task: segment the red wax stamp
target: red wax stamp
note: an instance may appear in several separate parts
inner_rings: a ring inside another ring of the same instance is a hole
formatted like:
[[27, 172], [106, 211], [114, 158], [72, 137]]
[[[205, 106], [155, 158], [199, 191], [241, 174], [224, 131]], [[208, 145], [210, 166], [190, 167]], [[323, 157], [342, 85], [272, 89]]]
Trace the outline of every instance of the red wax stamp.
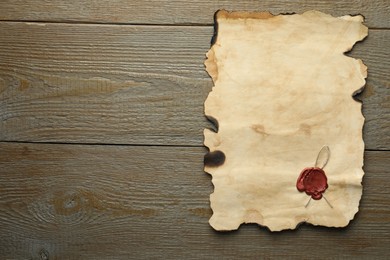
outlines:
[[328, 187], [327, 180], [325, 173], [322, 168], [316, 167], [310, 167], [304, 169], [297, 180], [296, 186], [299, 191], [302, 192], [306, 192], [306, 194], [311, 196], [313, 199], [318, 200], [322, 198], [322, 195]]

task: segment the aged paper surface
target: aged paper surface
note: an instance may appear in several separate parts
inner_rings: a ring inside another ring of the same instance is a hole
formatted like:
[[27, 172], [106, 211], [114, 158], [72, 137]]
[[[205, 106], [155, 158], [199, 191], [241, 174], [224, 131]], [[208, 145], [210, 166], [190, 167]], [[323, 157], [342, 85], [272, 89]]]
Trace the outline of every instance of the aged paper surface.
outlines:
[[[331, 227], [342, 227], [347, 225], [357, 212], [362, 192], [363, 161], [364, 143], [362, 137], [364, 118], [361, 112], [361, 104], [352, 99], [353, 94], [361, 91], [365, 83], [367, 67], [361, 61], [344, 55], [354, 44], [367, 36], [368, 30], [363, 24], [363, 16], [349, 16], [335, 17], [316, 11], [311, 11], [301, 14], [273, 16], [269, 13], [252, 13], [219, 11], [216, 15], [216, 37], [204, 63], [215, 84], [205, 103], [205, 114], [219, 125], [217, 132], [208, 129], [204, 131], [206, 145], [211, 152], [205, 156], [205, 171], [213, 176], [214, 192], [210, 197], [213, 214], [209, 222], [215, 230], [235, 230], [243, 223], [257, 223], [275, 231], [294, 228], [302, 222]], [[328, 146], [331, 154], [325, 169], [328, 187], [322, 195], [326, 198], [314, 199], [305, 207], [310, 198], [306, 193], [296, 190], [297, 179], [304, 168], [313, 167], [318, 154], [323, 146]]]

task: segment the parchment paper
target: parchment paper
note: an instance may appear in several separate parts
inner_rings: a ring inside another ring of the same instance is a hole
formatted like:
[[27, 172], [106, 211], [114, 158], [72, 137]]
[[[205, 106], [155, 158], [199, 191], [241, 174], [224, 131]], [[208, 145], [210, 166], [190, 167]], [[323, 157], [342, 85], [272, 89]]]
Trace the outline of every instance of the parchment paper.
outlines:
[[[294, 228], [302, 222], [331, 227], [342, 227], [347, 225], [357, 211], [362, 192], [363, 161], [364, 143], [362, 137], [364, 118], [361, 112], [361, 104], [352, 98], [353, 94], [361, 91], [365, 83], [366, 67], [361, 61], [344, 55], [354, 44], [367, 36], [368, 29], [363, 24], [363, 16], [349, 16], [335, 17], [316, 11], [311, 11], [301, 14], [273, 16], [269, 13], [252, 13], [219, 11], [216, 15], [217, 28], [215, 42], [207, 54], [206, 67], [215, 84], [205, 103], [205, 115], [218, 123], [218, 132], [204, 129], [205, 145], [211, 150], [205, 159], [205, 171], [213, 176], [214, 192], [210, 197], [213, 214], [209, 222], [215, 230], [235, 230], [243, 223], [257, 223], [275, 231]], [[313, 200], [305, 207], [310, 197], [296, 188], [297, 177], [304, 168], [313, 166], [322, 146], [329, 146], [331, 156], [324, 170], [328, 179], [328, 188], [323, 195], [328, 199]]]

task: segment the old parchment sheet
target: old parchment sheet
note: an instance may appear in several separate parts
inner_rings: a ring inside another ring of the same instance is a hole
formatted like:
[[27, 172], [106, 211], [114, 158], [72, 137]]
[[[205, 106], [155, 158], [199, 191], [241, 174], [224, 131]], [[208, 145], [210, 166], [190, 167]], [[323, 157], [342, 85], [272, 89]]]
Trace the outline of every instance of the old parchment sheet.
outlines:
[[[269, 13], [252, 13], [219, 11], [216, 15], [217, 33], [214, 43], [207, 54], [206, 67], [215, 84], [205, 103], [205, 115], [218, 122], [218, 132], [204, 129], [205, 145], [210, 149], [204, 170], [211, 175], [215, 190], [210, 197], [213, 214], [209, 222], [214, 229], [224, 231], [237, 229], [241, 223], [257, 223], [275, 231], [294, 228], [302, 222], [331, 227], [342, 227], [347, 225], [357, 212], [362, 192], [363, 161], [364, 143], [362, 137], [363, 117], [360, 104], [351, 97], [364, 88], [367, 68], [361, 61], [344, 55], [354, 44], [367, 36], [368, 30], [363, 24], [363, 16], [349, 16], [335, 17], [316, 11], [309, 11], [302, 14], [273, 16]], [[328, 146], [331, 154], [329, 161], [324, 169], [328, 180], [328, 188], [323, 195], [328, 199], [313, 200], [305, 207], [310, 197], [296, 188], [297, 177], [305, 167], [313, 167], [317, 156], [322, 146]]]

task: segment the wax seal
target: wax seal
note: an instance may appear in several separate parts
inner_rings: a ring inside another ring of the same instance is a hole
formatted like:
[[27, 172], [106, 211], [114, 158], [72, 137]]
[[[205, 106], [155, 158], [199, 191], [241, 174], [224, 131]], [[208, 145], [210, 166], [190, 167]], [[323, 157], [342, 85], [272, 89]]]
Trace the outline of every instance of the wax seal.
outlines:
[[322, 193], [324, 193], [328, 187], [327, 180], [327, 178], [323, 169], [316, 167], [308, 167], [310, 168], [305, 168], [301, 173], [297, 181], [296, 187], [300, 192], [304, 192], [312, 198], [316, 200], [318, 200], [322, 198]]
[[328, 146], [321, 147], [321, 149], [317, 157], [314, 167], [308, 167], [302, 170], [297, 180], [296, 185], [298, 191], [304, 192], [311, 197], [305, 207], [307, 207], [311, 199], [318, 200], [324, 197], [327, 202], [329, 206], [333, 208], [323, 195], [328, 187], [327, 178], [324, 170], [323, 169], [326, 165], [329, 159], [330, 155], [330, 151]]

